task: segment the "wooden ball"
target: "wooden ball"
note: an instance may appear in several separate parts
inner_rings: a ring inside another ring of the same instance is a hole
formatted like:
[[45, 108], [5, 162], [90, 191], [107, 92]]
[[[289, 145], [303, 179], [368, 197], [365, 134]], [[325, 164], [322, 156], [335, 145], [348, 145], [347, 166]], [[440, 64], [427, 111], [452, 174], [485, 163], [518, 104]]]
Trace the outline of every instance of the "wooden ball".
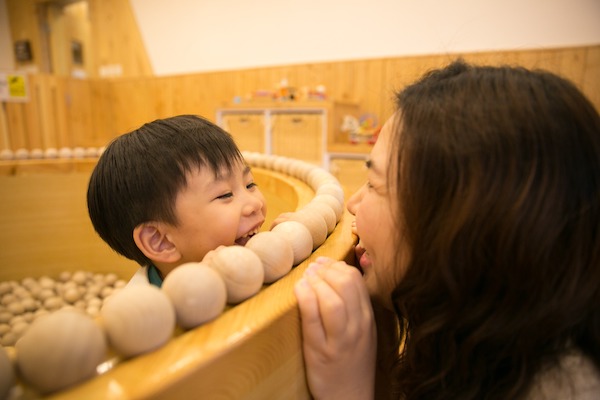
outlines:
[[58, 152], [57, 148], [51, 147], [44, 150], [44, 158], [53, 159], [57, 158], [58, 156]]
[[185, 329], [196, 327], [219, 316], [223, 311], [226, 305], [227, 293], [225, 283], [219, 273], [204, 263], [187, 263], [179, 266], [169, 273], [163, 281], [162, 288], [173, 304], [178, 325]]
[[63, 147], [59, 149], [58, 153], [58, 157], [61, 158], [69, 158], [73, 157], [73, 151], [71, 148], [67, 147]]
[[156, 287], [151, 285], [139, 284], [125, 287], [107, 298], [100, 311], [100, 315], [110, 343], [116, 352], [126, 357], [135, 356], [158, 348], [167, 342], [173, 334], [176, 319], [174, 307], [166, 294]]
[[261, 289], [264, 279], [264, 270], [260, 258], [250, 249], [240, 246], [226, 246], [216, 249], [214, 254], [208, 261], [211, 268], [213, 268], [220, 274], [224, 281], [227, 289], [227, 302], [233, 304], [238, 303], [256, 294]]
[[28, 159], [29, 157], [29, 150], [25, 148], [20, 148], [16, 150], [14, 154], [14, 158], [18, 160]]
[[294, 255], [294, 265], [297, 265], [308, 257], [312, 253], [313, 243], [312, 235], [306, 226], [299, 222], [294, 220], [288, 220], [275, 226], [271, 231], [282, 235], [291, 245]]
[[264, 283], [272, 283], [284, 276], [291, 270], [294, 260], [294, 253], [291, 245], [283, 236], [271, 231], [263, 231], [255, 235], [247, 242], [245, 247], [253, 251], [261, 259], [264, 271]]
[[289, 160], [287, 157], [281, 156], [276, 156], [273, 163], [273, 170], [278, 171], [276, 172], [286, 173], [289, 164]]
[[85, 157], [85, 150], [83, 147], [77, 146], [72, 149], [72, 154], [73, 158], [75, 158], [80, 159]]
[[334, 196], [330, 194], [317, 194], [310, 202], [323, 202], [329, 205], [333, 210], [336, 216], [336, 222], [339, 222], [344, 211], [344, 205]]
[[3, 346], [0, 346], [0, 399], [9, 399], [8, 395], [15, 383], [15, 374], [13, 364], [6, 350]]
[[332, 195], [339, 201], [342, 206], [345, 204], [344, 197], [344, 193], [342, 188], [339, 184], [335, 183], [325, 183], [317, 188], [316, 195], [324, 194], [328, 194]]
[[35, 148], [30, 151], [29, 158], [34, 159], [42, 159], [44, 155], [44, 151], [40, 148]]
[[71, 309], [64, 309], [39, 318], [28, 329], [15, 346], [17, 366], [21, 377], [33, 387], [43, 393], [53, 392], [83, 381], [95, 375], [97, 366], [105, 358], [107, 349], [106, 339], [102, 330], [92, 318], [81, 312]]
[[326, 223], [327, 227], [327, 235], [329, 235], [334, 229], [337, 223], [337, 219], [335, 211], [333, 210], [331, 206], [323, 202], [319, 202], [311, 201], [306, 206], [301, 209], [304, 211], [308, 211], [316, 213], [322, 216]]
[[14, 154], [12, 150], [10, 149], [2, 149], [0, 152], [0, 160], [11, 160], [14, 158]]
[[309, 209], [302, 209], [289, 215], [291, 220], [300, 222], [307, 227], [311, 235], [313, 244], [312, 250], [314, 250], [324, 243], [327, 237], [328, 231], [327, 223], [321, 214], [314, 212]]

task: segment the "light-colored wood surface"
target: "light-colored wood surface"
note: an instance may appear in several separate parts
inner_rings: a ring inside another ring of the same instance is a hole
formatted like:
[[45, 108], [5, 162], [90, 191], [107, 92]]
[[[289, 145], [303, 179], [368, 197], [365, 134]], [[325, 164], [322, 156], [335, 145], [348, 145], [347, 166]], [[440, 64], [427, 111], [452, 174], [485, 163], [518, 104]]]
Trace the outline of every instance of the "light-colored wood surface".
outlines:
[[[270, 89], [285, 76], [293, 87], [326, 85], [329, 101], [356, 103], [360, 113], [373, 113], [383, 123], [394, 111], [393, 92], [412, 82], [430, 69], [442, 66], [459, 56], [475, 64], [508, 64], [549, 70], [573, 81], [588, 97], [595, 106], [600, 110], [600, 44], [574, 48], [431, 55], [296, 65], [161, 77], [135, 76], [117, 79], [92, 79], [82, 80], [65, 77], [35, 76], [36, 88], [31, 94], [31, 102], [22, 104], [6, 103], [5, 127], [10, 147], [14, 150], [20, 147], [30, 148], [27, 137], [44, 137], [47, 144], [56, 142], [58, 146], [102, 146], [116, 136], [134, 129], [151, 120], [185, 113], [200, 114], [214, 121], [217, 108], [230, 107], [234, 97], [246, 95], [258, 89]], [[345, 146], [347, 136], [338, 130], [334, 136], [336, 145]], [[239, 107], [257, 106], [261, 104], [243, 103]], [[41, 93], [51, 90], [56, 92], [51, 96]], [[329, 121], [332, 125], [339, 129], [339, 122]]]
[[38, 277], [42, 275], [56, 276], [63, 271], [85, 270], [99, 272], [115, 272], [124, 277], [130, 277], [137, 268], [134, 263], [116, 254], [97, 236], [88, 217], [86, 201], [86, 195], [89, 172], [77, 172], [74, 163], [60, 162], [56, 163], [46, 162], [42, 164], [31, 161], [16, 164], [11, 175], [0, 176], [0, 242], [3, 248], [0, 252], [0, 281], [19, 279], [28, 276]]
[[[98, 377], [49, 397], [57, 400], [104, 399], [309, 399], [304, 375], [298, 312], [292, 286], [301, 276], [310, 261], [321, 255], [352, 261], [355, 238], [350, 232], [351, 216], [346, 212], [328, 239], [306, 260], [277, 282], [266, 286], [255, 296], [226, 310], [218, 319], [190, 331], [177, 333], [169, 343], [156, 351], [130, 360], [118, 360], [117, 364]], [[94, 237], [86, 214], [84, 198], [89, 172], [73, 171], [64, 166], [45, 173], [42, 165], [37, 170], [28, 174], [0, 176], [0, 211], [3, 215], [0, 224], [0, 239], [6, 248], [0, 254], [0, 280], [59, 273], [68, 265], [100, 272], [120, 270], [120, 276], [128, 276], [137, 268], [113, 257], [99, 239]], [[279, 173], [259, 168], [253, 168], [256, 181], [267, 198], [270, 220], [281, 212], [302, 208], [314, 195], [314, 191], [302, 181]], [[36, 398], [35, 394], [25, 391], [24, 399]]]

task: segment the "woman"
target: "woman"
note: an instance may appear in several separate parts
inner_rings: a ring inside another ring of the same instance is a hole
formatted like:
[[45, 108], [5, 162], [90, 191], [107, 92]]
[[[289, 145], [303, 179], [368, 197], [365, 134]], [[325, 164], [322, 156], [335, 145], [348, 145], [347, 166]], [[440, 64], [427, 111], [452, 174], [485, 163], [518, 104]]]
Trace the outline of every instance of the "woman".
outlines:
[[[433, 71], [397, 95], [398, 111], [385, 125], [369, 159], [368, 183], [348, 201], [348, 209], [356, 215], [356, 229], [366, 252], [359, 258], [364, 277], [343, 263], [320, 258], [295, 287], [302, 319], [308, 385], [315, 398], [374, 398], [376, 336], [379, 340], [377, 363], [384, 375], [377, 385], [377, 393], [405, 399], [490, 399], [597, 398], [600, 388], [600, 146], [600, 117], [592, 105], [571, 83], [552, 74], [507, 67], [475, 67], [457, 61], [444, 69]], [[393, 313], [395, 324], [377, 324], [379, 332], [375, 333], [369, 297]]]

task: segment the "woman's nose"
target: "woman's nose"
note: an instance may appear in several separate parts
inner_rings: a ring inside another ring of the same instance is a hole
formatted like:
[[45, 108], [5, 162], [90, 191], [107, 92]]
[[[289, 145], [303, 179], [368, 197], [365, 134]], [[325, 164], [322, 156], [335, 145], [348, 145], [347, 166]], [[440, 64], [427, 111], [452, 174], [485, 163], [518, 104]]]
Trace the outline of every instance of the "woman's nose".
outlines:
[[355, 215], [359, 205], [362, 199], [366, 185], [367, 184], [364, 184], [351, 196], [347, 202], [347, 208], [350, 213], [354, 215]]

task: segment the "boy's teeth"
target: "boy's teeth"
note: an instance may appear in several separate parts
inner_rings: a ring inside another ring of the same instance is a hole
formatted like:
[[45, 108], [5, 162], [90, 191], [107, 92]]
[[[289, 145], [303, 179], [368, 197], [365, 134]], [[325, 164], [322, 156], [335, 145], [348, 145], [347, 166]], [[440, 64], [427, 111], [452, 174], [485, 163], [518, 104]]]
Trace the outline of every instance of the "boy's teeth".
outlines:
[[256, 229], [254, 230], [249, 232], [242, 236], [241, 238], [245, 238], [256, 234], [257, 232], [258, 234], [258, 229]]

